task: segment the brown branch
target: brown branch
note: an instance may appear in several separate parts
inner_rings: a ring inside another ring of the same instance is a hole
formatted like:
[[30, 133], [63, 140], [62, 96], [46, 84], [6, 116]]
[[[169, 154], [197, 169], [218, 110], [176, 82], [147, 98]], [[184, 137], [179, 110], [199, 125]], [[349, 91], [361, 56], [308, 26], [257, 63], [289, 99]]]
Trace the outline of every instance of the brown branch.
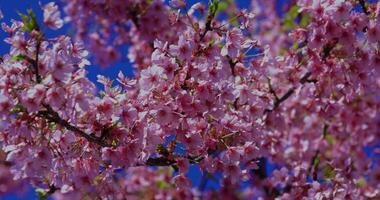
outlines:
[[51, 196], [49, 195], [53, 194], [58, 190], [60, 190], [60, 188], [58, 188], [54, 185], [50, 185], [49, 188], [49, 189], [46, 194], [46, 196]]
[[[109, 147], [113, 145], [107, 144], [104, 140], [105, 136], [98, 137], [88, 134], [81, 130], [77, 127], [71, 124], [65, 120], [61, 118], [57, 112], [53, 110], [50, 106], [46, 105], [44, 106], [46, 110], [38, 112], [38, 115], [52, 122], [54, 122], [58, 124], [75, 133], [77, 136], [82, 137], [86, 139], [90, 142], [94, 143], [102, 147]], [[176, 165], [176, 160], [172, 159], [167, 156], [161, 156], [163, 157], [149, 158], [145, 163], [145, 165], [152, 166], [171, 166], [175, 169], [177, 169]], [[198, 163], [204, 158], [200, 156], [195, 157], [187, 156], [186, 158], [188, 159], [190, 163]], [[108, 135], [109, 128], [105, 128], [102, 132], [103, 133], [107, 132]]]
[[175, 160], [164, 157], [159, 157], [155, 158], [149, 158], [145, 163], [146, 165], [151, 166], [171, 166], [175, 164], [176, 162]]
[[2, 160], [4, 161], [0, 161], [0, 165], [7, 166], [7, 167], [12, 166], [12, 163], [8, 161]]
[[294, 93], [295, 89], [293, 88], [292, 88], [288, 90], [281, 98], [276, 101], [275, 100], [274, 108], [280, 107], [279, 106], [280, 104], [286, 100]]
[[216, 3], [216, 8], [213, 10], [210, 9], [210, 6], [209, 8], [209, 12], [206, 18], [206, 22], [204, 31], [201, 33], [200, 34], [200, 41], [202, 41], [207, 33], [207, 32], [212, 30], [212, 25], [211, 27], [212, 22], [215, 17], [218, 5], [218, 3]]
[[[160, 157], [150, 158], [149, 157], [145, 163], [146, 165], [151, 166], [171, 166], [176, 170], [178, 170], [178, 168], [176, 165], [176, 160], [167, 156], [162, 156]], [[188, 159], [191, 164], [195, 164], [200, 162], [200, 161], [204, 159], [204, 157], [200, 156], [195, 157], [187, 156], [182, 156], [175, 154], [175, 156], [183, 157], [184, 158]]]
[[330, 56], [331, 52], [336, 46], [338, 44], [339, 40], [338, 38], [333, 38], [332, 41], [328, 42], [323, 48], [321, 54], [322, 60], [324, 60], [328, 57]]
[[[102, 147], [109, 147], [113, 145], [111, 145], [106, 143], [104, 140], [105, 137], [96, 137], [92, 135], [86, 133], [75, 126], [70, 124], [70, 123], [60, 117], [58, 113], [51, 108], [50, 106], [46, 105], [44, 106], [46, 110], [38, 112], [38, 116], [42, 117], [50, 121], [50, 122], [54, 122], [58, 124], [75, 133], [77, 136], [82, 137], [86, 139], [90, 142], [94, 143]], [[176, 162], [176, 160], [168, 157], [169, 156], [160, 156], [162, 157], [150, 158], [145, 162], [145, 165], [152, 166], [171, 166], [175, 169], [177, 169]], [[198, 163], [205, 157], [199, 156], [194, 156], [196, 157], [189, 156], [184, 157], [189, 160], [190, 163]], [[108, 135], [109, 128], [105, 128], [103, 132], [107, 132]]]
[[258, 157], [258, 168], [253, 170], [253, 172], [257, 175], [260, 180], [264, 180], [268, 176], [266, 172], [267, 161], [266, 160], [264, 157], [260, 157], [259, 159]]
[[[271, 85], [269, 79], [268, 84], [269, 82], [269, 88], [271, 93], [275, 96], [274, 105], [272, 109], [266, 109], [265, 108], [264, 113], [271, 112], [277, 108], [295, 92], [295, 88], [293, 87], [288, 90], [284, 95], [279, 98], [278, 97]], [[301, 78], [299, 82], [302, 84], [306, 83], [307, 82], [312, 82], [314, 83], [318, 81], [314, 79], [310, 79], [308, 78], [312, 75], [310, 74], [312, 73], [308, 72], [302, 77]]]
[[272, 86], [271, 81], [271, 79], [267, 77], [268, 84], [269, 90], [270, 93], [274, 96], [276, 101], [280, 100], [279, 99], [275, 91]]
[[90, 142], [97, 144], [100, 146], [104, 147], [111, 146], [103, 141], [102, 138], [99, 138], [92, 135], [88, 134], [81, 130], [77, 127], [71, 124], [67, 121], [61, 118], [57, 112], [53, 110], [50, 106], [46, 105], [45, 106], [46, 110], [42, 111], [39, 111], [38, 114], [39, 116], [44, 118], [50, 121], [50, 122], [54, 122], [60, 125], [73, 132], [78, 136], [82, 137], [86, 139]]
[[236, 76], [235, 69], [235, 67], [237, 63], [237, 61], [233, 61], [231, 57], [227, 56], [226, 56], [228, 60], [232, 75], [235, 76]]
[[307, 72], [300, 80], [300, 83], [303, 84], [307, 82], [310, 83], [315, 83], [318, 81], [315, 79], [309, 79], [309, 78], [312, 74], [311, 72]]
[[41, 77], [39, 73], [39, 68], [38, 64], [39, 60], [39, 54], [41, 43], [41, 41], [43, 37], [44, 36], [40, 33], [37, 37], [36, 52], [35, 60], [33, 60], [32, 64], [35, 70], [35, 74], [37, 82], [38, 83], [40, 83], [42, 81]]

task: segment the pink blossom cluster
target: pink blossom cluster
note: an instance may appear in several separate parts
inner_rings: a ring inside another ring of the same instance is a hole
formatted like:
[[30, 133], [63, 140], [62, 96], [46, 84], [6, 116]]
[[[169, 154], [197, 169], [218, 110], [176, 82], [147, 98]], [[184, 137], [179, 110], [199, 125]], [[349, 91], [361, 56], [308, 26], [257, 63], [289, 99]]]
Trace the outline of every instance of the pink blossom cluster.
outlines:
[[2, 195], [6, 194], [11, 191], [19, 191], [19, 193], [22, 193], [22, 188], [24, 188], [24, 186], [22, 182], [13, 180], [13, 177], [10, 171], [9, 166], [12, 164], [6, 161], [5, 160], [6, 154], [2, 151], [0, 151], [0, 195]]
[[121, 54], [117, 49], [123, 45], [130, 44], [128, 56], [129, 60], [136, 63], [136, 68], [143, 68], [149, 66], [151, 63], [149, 58], [153, 50], [153, 43], [155, 39], [173, 42], [177, 40], [177, 36], [176, 31], [181, 30], [184, 24], [174, 22], [178, 16], [178, 13], [172, 12], [166, 4], [162, 1], [129, 0], [125, 1], [112, 1], [64, 0], [67, 4], [64, 9], [68, 15], [67, 19], [75, 24], [77, 29], [77, 36], [81, 39], [89, 42], [91, 51], [94, 55], [99, 64], [105, 66], [114, 62], [122, 57], [126, 57], [125, 53]]
[[[253, 199], [375, 199], [380, 197], [380, 179], [379, 160], [368, 157], [363, 148], [379, 144], [380, 132], [380, 4], [363, 1], [304, 0], [290, 1], [285, 9], [286, 17], [276, 16], [276, 1], [252, 0], [252, 8], [240, 10], [233, 2], [212, 0], [209, 4], [199, 3], [187, 7], [185, 1], [174, 0], [167, 4], [160, 0], [147, 1], [139, 0], [74, 0], [65, 2], [68, 18], [77, 28], [78, 37], [74, 39], [64, 35], [53, 38], [46, 37], [30, 13], [30, 19], [1, 25], [10, 36], [4, 40], [11, 46], [9, 53], [3, 56], [0, 65], [0, 146], [6, 154], [6, 170], [10, 170], [15, 181], [28, 180], [34, 187], [42, 189], [42, 195], [50, 195], [58, 199]], [[121, 71], [115, 81], [99, 75], [97, 80], [105, 87], [98, 93], [94, 84], [86, 76], [89, 64], [86, 43], [99, 64], [106, 65], [126, 55], [136, 68], [136, 77], [126, 77]], [[57, 6], [53, 2], [43, 6], [44, 25], [52, 29], [62, 28], [64, 22]], [[205, 182], [195, 188], [188, 175], [191, 164], [201, 168], [204, 181], [215, 181], [221, 188], [216, 191], [205, 190]], [[269, 161], [281, 167], [268, 174], [265, 167]], [[120, 45], [130, 45], [129, 53], [119, 51]], [[226, 19], [217, 17], [221, 11], [230, 17]], [[241, 187], [242, 182], [249, 186]]]

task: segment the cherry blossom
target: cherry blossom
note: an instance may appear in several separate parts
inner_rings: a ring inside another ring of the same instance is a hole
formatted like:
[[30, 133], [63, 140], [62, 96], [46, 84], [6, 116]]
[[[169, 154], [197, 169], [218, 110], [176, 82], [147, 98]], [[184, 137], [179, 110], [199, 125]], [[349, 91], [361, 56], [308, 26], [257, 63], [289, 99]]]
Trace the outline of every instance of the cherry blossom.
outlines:
[[51, 2], [43, 6], [44, 24], [48, 27], [52, 29], [58, 29], [62, 27], [63, 25], [63, 21], [60, 16], [60, 11], [58, 10], [58, 6], [53, 2]]
[[[98, 0], [94, 1], [64, 0], [65, 21], [75, 27], [73, 37], [63, 35], [52, 37], [43, 32], [45, 26], [54, 30], [64, 26], [59, 7], [51, 2], [42, 7], [43, 21], [39, 22], [31, 10], [9, 24], [3, 23], [2, 28], [8, 36], [4, 40], [10, 47], [8, 52], [0, 58], [0, 194], [31, 184], [42, 197], [50, 196], [55, 199], [312, 199], [376, 199], [380, 197], [379, 180], [379, 164], [378, 155], [379, 131], [380, 85], [379, 22], [380, 4], [363, 1], [295, 0], [280, 5], [273, 0], [251, 0], [251, 6], [242, 10], [232, 1], [211, 0], [208, 4], [201, 2], [191, 5], [185, 1]], [[132, 78], [119, 71], [115, 81], [103, 75], [97, 75], [98, 88], [87, 76], [92, 60], [103, 67], [111, 67], [118, 59], [127, 59], [133, 64], [135, 74]], [[195, 168], [200, 169], [201, 183], [195, 184], [191, 172]], [[217, 189], [208, 188], [207, 181], [218, 185]], [[283, 15], [277, 14], [280, 7]], [[126, 45], [129, 51], [122, 51]]]

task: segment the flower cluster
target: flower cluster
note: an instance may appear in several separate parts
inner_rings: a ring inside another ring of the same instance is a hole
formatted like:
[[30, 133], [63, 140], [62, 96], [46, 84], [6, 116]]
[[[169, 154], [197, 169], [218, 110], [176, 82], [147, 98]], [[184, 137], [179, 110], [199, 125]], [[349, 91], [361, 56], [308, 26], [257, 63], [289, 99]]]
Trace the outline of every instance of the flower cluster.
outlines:
[[[239, 10], [232, 2], [212, 0], [208, 5], [198, 3], [188, 8], [183, 0], [173, 0], [167, 5], [162, 1], [74, 0], [66, 2], [65, 11], [78, 30], [76, 40], [64, 35], [49, 39], [40, 29], [33, 12], [21, 16], [23, 21], [13, 21], [11, 26], [3, 24], [3, 28], [10, 36], [4, 40], [11, 45], [10, 52], [2, 57], [0, 65], [0, 146], [6, 154], [5, 172], [11, 172], [14, 180], [26, 180], [40, 189], [41, 195], [52, 195], [57, 199], [81, 199], [85, 198], [114, 199], [235, 199], [239, 198], [298, 199], [366, 199], [380, 197], [379, 162], [368, 156], [363, 148], [378, 144], [380, 135], [380, 53], [380, 3], [372, 4], [361, 1], [298, 0], [289, 2], [284, 9], [285, 17], [276, 16], [276, 1], [252, 0], [252, 9]], [[120, 72], [115, 82], [103, 76], [98, 75], [98, 82], [105, 87], [97, 94], [95, 85], [86, 78], [88, 64], [86, 43], [99, 64], [106, 65], [127, 54], [136, 69], [136, 77], [130, 78]], [[43, 6], [44, 25], [56, 30], [64, 25], [58, 8], [53, 2]], [[188, 176], [190, 166], [197, 166], [202, 171], [203, 181], [196, 189]], [[216, 191], [206, 190], [204, 181], [215, 181], [221, 188]], [[276, 163], [279, 168], [268, 174], [265, 169], [268, 162]], [[128, 53], [119, 51], [120, 45], [131, 45]], [[224, 19], [217, 16], [223, 12], [229, 17]]]

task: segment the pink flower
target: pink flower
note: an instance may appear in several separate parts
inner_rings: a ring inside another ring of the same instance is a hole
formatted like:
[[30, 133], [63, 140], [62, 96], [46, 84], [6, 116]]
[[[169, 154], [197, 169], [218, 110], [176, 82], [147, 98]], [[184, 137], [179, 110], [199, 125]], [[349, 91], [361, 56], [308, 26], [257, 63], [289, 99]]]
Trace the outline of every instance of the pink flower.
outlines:
[[239, 124], [238, 117], [234, 115], [233, 115], [228, 114], [224, 115], [223, 119], [221, 119], [221, 123], [224, 127], [224, 128], [228, 130], [233, 131], [235, 127], [239, 126]]
[[227, 55], [233, 58], [237, 57], [239, 54], [242, 42], [242, 38], [243, 36], [241, 30], [237, 28], [233, 28], [231, 31], [227, 31], [226, 36], [226, 43], [224, 47], [223, 47], [221, 51], [221, 55], [225, 56]]
[[145, 128], [144, 129], [144, 144], [145, 150], [147, 150], [149, 152], [153, 152], [155, 151], [158, 144], [162, 144], [163, 142], [163, 133], [161, 127], [157, 124], [151, 124], [151, 125]]
[[223, 156], [223, 160], [225, 163], [234, 164], [238, 163], [240, 161], [241, 153], [236, 147], [231, 147], [226, 151], [225, 152]]
[[20, 32], [16, 32], [16, 33], [11, 36], [11, 37], [5, 39], [4, 41], [9, 44], [11, 45], [11, 49], [10, 54], [15, 55], [24, 54], [22, 55], [27, 55], [32, 51], [34, 51], [35, 47], [33, 44], [34, 42], [29, 40], [29, 41], [25, 39], [25, 34]]
[[326, 35], [328, 39], [339, 38], [341, 34], [341, 28], [338, 24], [331, 20], [327, 20], [327, 22], [324, 27], [324, 31], [325, 37]]
[[[122, 161], [120, 153], [117, 150], [110, 148], [107, 147], [102, 149], [102, 157], [104, 161], [110, 160], [112, 165], [115, 166], [121, 166], [125, 163], [121, 162]], [[125, 156], [127, 155], [122, 155]]]
[[183, 142], [189, 150], [191, 152], [193, 152], [200, 149], [200, 148], [203, 144], [202, 138], [200, 134], [198, 133], [190, 133], [186, 135]]
[[51, 63], [51, 65], [50, 66], [53, 71], [52, 76], [53, 74], [54, 79], [64, 82], [69, 80], [73, 69], [72, 70], [72, 66], [68, 63], [64, 61], [64, 58], [59, 55], [56, 55], [56, 59], [55, 62]]
[[99, 101], [99, 98], [96, 102], [97, 107], [97, 111], [105, 116], [105, 117], [110, 118], [114, 113], [114, 104], [110, 97], [105, 97], [101, 99]]
[[10, 99], [6, 96], [2, 94], [0, 94], [0, 116], [5, 115], [7, 115], [11, 108], [12, 108], [12, 104], [11, 99]]
[[277, 170], [277, 169], [273, 171], [273, 181], [276, 185], [278, 184], [282, 187], [284, 187], [287, 183], [287, 182], [289, 179], [288, 173], [289, 173], [287, 168], [283, 167], [279, 170]]
[[50, 2], [42, 7], [44, 12], [43, 14], [44, 20], [44, 24], [50, 28], [55, 30], [61, 28], [63, 25], [63, 20], [61, 19], [60, 12], [58, 9], [58, 7], [54, 2]]
[[162, 106], [157, 109], [156, 114], [157, 122], [162, 125], [168, 125], [169, 123], [173, 123], [174, 118], [174, 114], [171, 112], [173, 112], [170, 108], [166, 106]]
[[323, 45], [324, 45], [325, 39], [324, 35], [319, 28], [314, 30], [313, 31], [309, 40], [309, 48], [311, 48], [317, 50], [317, 51], [320, 50]]
[[375, 43], [380, 40], [380, 25], [379, 25], [373, 21], [370, 22], [366, 35], [367, 33], [368, 42]]
[[[54, 196], [63, 199], [231, 199], [314, 199], [358, 199], [375, 198], [378, 194], [379, 170], [373, 169], [371, 157], [367, 157], [363, 147], [377, 143], [379, 125], [380, 55], [377, 45], [380, 38], [380, 3], [366, 3], [367, 12], [359, 12], [360, 1], [334, 0], [289, 0], [282, 10], [296, 12], [295, 27], [284, 30], [283, 16], [278, 16], [276, 0], [251, 0], [252, 6], [246, 10], [233, 8], [236, 18], [232, 20], [224, 20], [216, 16], [212, 18], [204, 3], [198, 3], [187, 10], [184, 0], [171, 1], [172, 8], [165, 0], [144, 1], [140, 0], [64, 0], [65, 10], [75, 29], [75, 42], [66, 35], [50, 38], [48, 34], [42, 34], [43, 28], [30, 32], [22, 29], [29, 23], [13, 21], [11, 26], [1, 25], [9, 37], [5, 41], [10, 44], [10, 52], [0, 57], [0, 174], [0, 194], [12, 179], [22, 179], [39, 188], [55, 187], [60, 189]], [[122, 72], [117, 75], [118, 84], [102, 75], [96, 76], [104, 89], [100, 93], [88, 76], [85, 43], [89, 46], [94, 59], [105, 66], [126, 53], [134, 66], [135, 77], [128, 78]], [[200, 167], [202, 175], [223, 177], [217, 191], [199, 191], [192, 187], [188, 174], [190, 164]], [[45, 25], [56, 30], [63, 25], [58, 8], [53, 2], [43, 7]], [[267, 174], [264, 179], [259, 172], [265, 170], [261, 158], [284, 167]], [[268, 77], [275, 91], [268, 91]], [[201, 39], [205, 26], [209, 22], [206, 36]], [[325, 176], [326, 172], [335, 175], [331, 180]], [[170, 165], [178, 167], [178, 172], [172, 172]], [[167, 152], [160, 151], [159, 145], [167, 148]], [[334, 169], [330, 169], [326, 161], [334, 165]], [[210, 12], [216, 4], [210, 2]]]
[[127, 105], [123, 110], [121, 114], [121, 119], [128, 125], [132, 125], [135, 121], [136, 119], [137, 121], [138, 114], [136, 108], [131, 105]]
[[192, 45], [191, 41], [187, 40], [184, 35], [179, 36], [178, 45], [174, 46], [171, 47], [171, 49], [174, 55], [175, 55], [181, 60], [190, 60], [192, 55], [193, 47], [193, 43]]
[[224, 177], [231, 181], [233, 183], [237, 183], [240, 179], [241, 171], [237, 165], [231, 164], [230, 165], [226, 165], [223, 170], [224, 174]]
[[355, 31], [363, 31], [364, 29], [368, 24], [368, 18], [364, 13], [361, 13], [353, 15], [351, 17], [351, 22], [352, 26], [357, 30]]
[[179, 168], [179, 172], [183, 174], [187, 173], [189, 166], [189, 161], [187, 159], [183, 158], [180, 158], [176, 160], [178, 168]]
[[343, 21], [348, 19], [350, 15], [350, 12], [352, 9], [351, 3], [347, 2], [337, 1], [332, 5], [331, 5], [327, 11], [331, 16], [333, 19], [339, 22], [339, 21]]
[[49, 88], [46, 94], [46, 102], [50, 104], [53, 108], [58, 109], [64, 104], [65, 100], [65, 92], [63, 88], [59, 87], [51, 87], [53, 88]]
[[249, 161], [254, 158], [257, 157], [258, 157], [258, 153], [260, 149], [252, 142], [246, 142], [243, 147], [242, 150], [242, 157], [245, 161]]
[[24, 93], [25, 97], [24, 95], [23, 103], [29, 112], [33, 112], [38, 111], [41, 105], [41, 103], [45, 95], [45, 87], [41, 84], [37, 84]]
[[150, 67], [149, 67], [141, 72], [141, 75], [139, 80], [139, 84], [140, 88], [144, 90], [144, 91], [148, 91], [156, 87], [161, 83], [163, 82], [163, 80], [165, 77], [163, 68], [155, 65]]
[[174, 177], [173, 180], [174, 184], [179, 188], [189, 188], [191, 185], [191, 183], [189, 179], [183, 175], [178, 175]]

